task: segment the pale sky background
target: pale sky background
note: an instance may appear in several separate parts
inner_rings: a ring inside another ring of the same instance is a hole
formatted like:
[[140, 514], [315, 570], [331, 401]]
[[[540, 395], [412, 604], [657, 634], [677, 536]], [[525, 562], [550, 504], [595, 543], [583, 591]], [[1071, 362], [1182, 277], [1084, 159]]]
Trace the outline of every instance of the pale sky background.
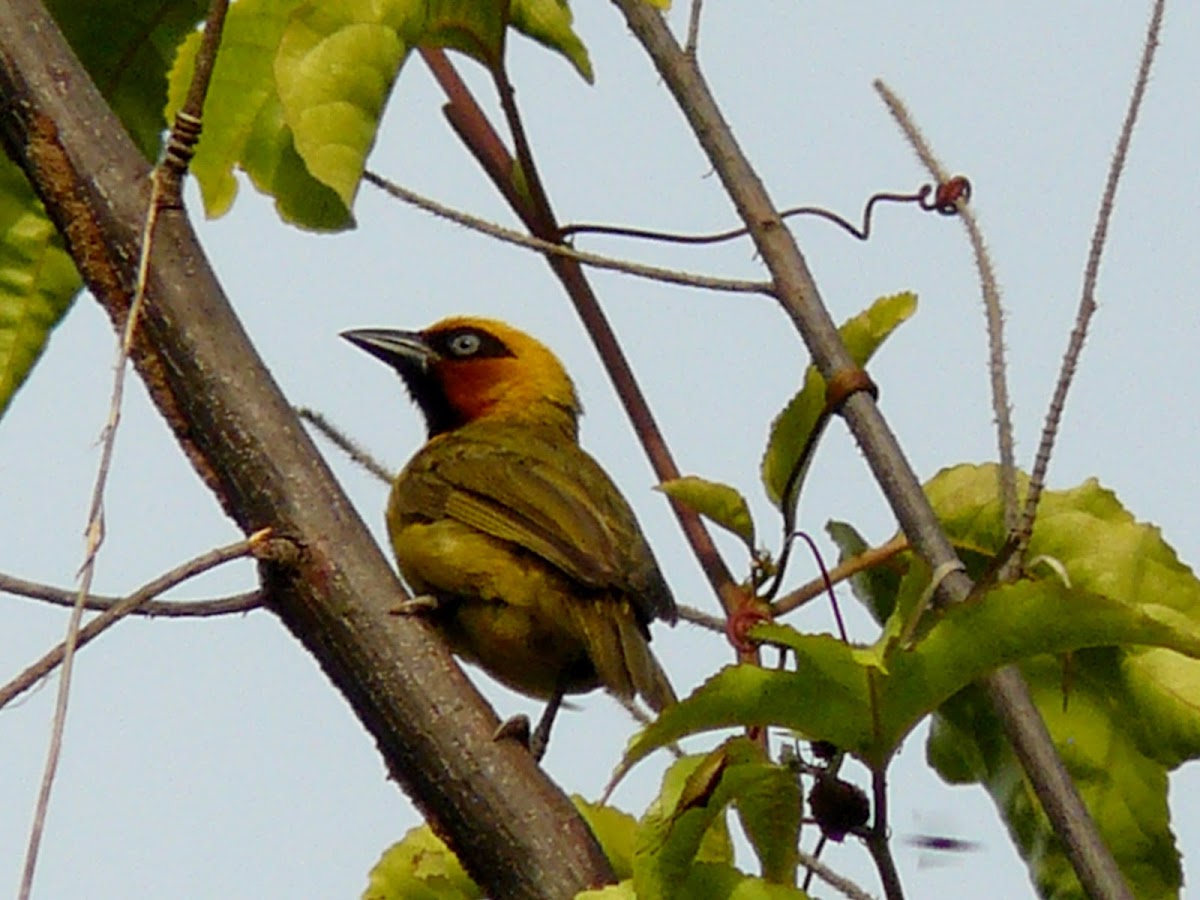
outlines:
[[[869, 85], [879, 75], [904, 97], [948, 168], [967, 173], [1004, 290], [1019, 459], [1027, 467], [1073, 316], [1099, 195], [1136, 66], [1149, 9], [1145, 2], [809, 3], [708, 1], [700, 58], [732, 125], [779, 205], [823, 204], [854, 217], [874, 190], [911, 190], [926, 178]], [[306, 653], [269, 612], [217, 620], [128, 621], [82, 651], [34, 895], [45, 898], [356, 898], [379, 854], [418, 820], [411, 803], [387, 778], [372, 741]], [[680, 602], [716, 609], [582, 327], [540, 257], [466, 232], [362, 188], [356, 232], [332, 238], [305, 235], [277, 223], [270, 203], [245, 186], [231, 215], [200, 227], [212, 264], [266, 361], [292, 402], [318, 408], [395, 466], [420, 445], [424, 428], [390, 372], [336, 336], [350, 326], [420, 327], [457, 311], [500, 316], [542, 337], [564, 357], [587, 407], [582, 437], [632, 501]], [[1173, 3], [1119, 201], [1099, 288], [1100, 306], [1051, 470], [1052, 487], [1071, 487], [1094, 474], [1194, 564], [1200, 532], [1194, 448], [1200, 443], [1197, 281], [1200, 7]], [[513, 77], [548, 188], [562, 218], [698, 231], [731, 227], [732, 211], [678, 112], [610, 4], [580, 1], [574, 9], [598, 76], [590, 88], [562, 60], [519, 38], [511, 43]], [[826, 300], [840, 321], [882, 294], [914, 289], [922, 305], [871, 366], [886, 414], [923, 479], [949, 464], [995, 458], [981, 310], [970, 253], [957, 222], [888, 206], [866, 245], [817, 220], [793, 226]], [[593, 280], [683, 470], [736, 484], [750, 497], [763, 536], [777, 547], [776, 520], [759, 487], [758, 464], [769, 421], [796, 388], [808, 356], [786, 316], [767, 298], [710, 294], [598, 272]], [[112, 332], [97, 305], [84, 297], [64, 322], [0, 430], [0, 570], [49, 584], [72, 585], [111, 384]], [[107, 500], [107, 536], [94, 589], [123, 594], [192, 556], [240, 536], [192, 472], [135, 380], [127, 398]], [[909, 896], [1032, 897], [1024, 869], [981, 789], [947, 788], [923, 768], [924, 728], [910, 738], [892, 771], [895, 847]], [[402, 71], [371, 167], [412, 188], [506, 224], [512, 217], [440, 117], [441, 97], [419, 59]], [[52, 682], [0, 716], [0, 882], [17, 886], [56, 693]], [[800, 522], [815, 534], [829, 517], [850, 520], [875, 541], [890, 537], [895, 523], [843, 425], [834, 422], [811, 475]], [[597, 796], [634, 726], [609, 698], [592, 693], [561, 717], [544, 765], [567, 790]], [[63, 636], [65, 612], [7, 596], [0, 607], [0, 679], [11, 677]], [[589, 238], [580, 246], [711, 273], [763, 277], [747, 242], [690, 250]], [[682, 692], [731, 658], [723, 641], [684, 625], [657, 629], [655, 647]], [[1200, 777], [1194, 764], [1172, 777], [1173, 821], [1191, 881], [1200, 878]], [[385, 488], [322, 445], [367, 522], [381, 535]], [[238, 563], [177, 592], [193, 599], [252, 588], [252, 566]], [[661, 755], [638, 767], [614, 798], [624, 809], [644, 810], [665, 762]], [[898, 840], [922, 831], [982, 842], [978, 854], [933, 857]], [[865, 850], [851, 841], [825, 858], [875, 894], [880, 887]], [[538, 708], [476, 676], [502, 715]], [[844, 588], [839, 591], [858, 640], [875, 634]], [[824, 608], [796, 619], [800, 628], [830, 629]], [[482, 98], [491, 94], [479, 67], [460, 62]], [[721, 543], [736, 571], [746, 563], [733, 542]], [[688, 7], [678, 2], [669, 19], [682, 32]], [[812, 569], [798, 556], [792, 578], [807, 580]]]

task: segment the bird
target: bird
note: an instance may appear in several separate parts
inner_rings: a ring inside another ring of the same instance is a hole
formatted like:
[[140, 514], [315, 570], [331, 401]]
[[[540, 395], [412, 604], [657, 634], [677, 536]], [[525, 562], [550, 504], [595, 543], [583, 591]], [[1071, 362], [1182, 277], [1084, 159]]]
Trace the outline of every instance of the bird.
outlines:
[[402, 611], [425, 614], [455, 653], [522, 694], [549, 701], [536, 729], [529, 736], [527, 719], [515, 716], [496, 733], [524, 733], [533, 756], [540, 761], [564, 695], [604, 688], [627, 702], [639, 695], [656, 713], [677, 701], [669, 679], [650, 648], [650, 622], [659, 619], [674, 625], [678, 608], [631, 507], [605, 471], [579, 444], [578, 422], [582, 409], [573, 383], [560, 360], [543, 343], [503, 321], [455, 315], [417, 332], [376, 328], [345, 331], [340, 336], [395, 369], [425, 418], [428, 439], [393, 480], [385, 518], [399, 571], [415, 595]]

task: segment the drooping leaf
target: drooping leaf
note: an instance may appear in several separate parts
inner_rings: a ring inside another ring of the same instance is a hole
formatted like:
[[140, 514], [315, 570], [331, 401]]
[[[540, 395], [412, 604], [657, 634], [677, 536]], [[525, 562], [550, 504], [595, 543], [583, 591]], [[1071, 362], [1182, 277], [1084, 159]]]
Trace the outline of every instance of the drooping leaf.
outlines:
[[5, 156], [0, 156], [0, 416], [4, 412], [42, 352], [52, 330], [65, 314], [79, 290], [81, 281], [56, 229], [48, 218], [20, 169]]
[[[283, 30], [274, 59], [274, 74], [283, 117], [292, 134], [295, 149], [314, 178], [334, 190], [346, 208], [350, 210], [369, 152], [373, 146], [384, 107], [403, 62], [425, 29], [425, 4], [416, 0], [316, 0], [295, 9]], [[486, 8], [494, 4], [446, 3], [429, 3], [429, 7]], [[437, 19], [433, 27], [447, 24]]]
[[[761, 466], [763, 482], [770, 500], [785, 512], [793, 507], [812, 455], [804, 456], [806, 449], [810, 451], [824, 426], [823, 412], [826, 400], [826, 383], [814, 366], [810, 365], [806, 371], [802, 388], [774, 420]], [[912, 315], [916, 308], [916, 296], [911, 293], [902, 293], [879, 299], [867, 310], [843, 324], [839, 331], [854, 362], [863, 367], [879, 346], [898, 326]]]
[[[200, 184], [207, 214], [214, 217], [227, 211], [236, 195], [235, 168], [244, 168], [258, 189], [274, 197], [282, 218], [296, 225], [317, 230], [353, 228], [352, 204], [393, 85], [409, 53], [418, 46], [451, 48], [466, 53], [491, 68], [501, 64], [509, 23], [563, 54], [586, 76], [591, 76], [586, 50], [572, 30], [570, 11], [558, 0], [516, 0], [510, 10], [508, 0], [240, 0], [230, 8], [205, 111], [204, 132], [192, 168]], [[171, 72], [168, 117], [180, 108], [190, 79], [200, 35], [194, 34], [183, 43]]]
[[[1139, 897], [1177, 897], [1181, 875], [1166, 802], [1167, 773], [1182, 762], [1200, 756], [1200, 662], [1171, 650], [1147, 646], [1116, 646], [1073, 654], [1070, 692], [1064, 701], [1061, 663], [1048, 657], [1027, 661], [1021, 668], [1059, 750], [1112, 851]], [[1200, 583], [1153, 526], [1135, 521], [1111, 492], [1090, 480], [1074, 490], [1045, 492], [1030, 545], [1030, 558], [1047, 557], [1057, 561], [1076, 590], [1091, 590], [1140, 609], [1169, 612], [1194, 628], [1200, 620]], [[1051, 829], [1028, 789], [995, 720], [976, 690], [962, 692], [936, 716], [926, 753], [947, 780], [983, 783], [1001, 811], [1044, 896], [1070, 899], [1084, 896]], [[940, 473], [926, 488], [955, 545], [985, 559], [1004, 544], [995, 466], [961, 466]]]
[[686, 476], [663, 482], [657, 486], [658, 490], [679, 501], [697, 513], [739, 537], [753, 554], [755, 547], [755, 529], [748, 505], [744, 497], [732, 486], [694, 476]]
[[[332, 189], [314, 178], [295, 149], [292, 132], [284, 119], [275, 83], [274, 62], [276, 50], [292, 13], [304, 0], [240, 0], [229, 9], [205, 108], [202, 137], [190, 168], [200, 187], [207, 215], [217, 217], [228, 211], [237, 193], [234, 168], [241, 165], [258, 189], [275, 198], [277, 208], [284, 221], [315, 230], [339, 230], [353, 225], [348, 208]], [[171, 121], [186, 97], [201, 36], [197, 31], [181, 45], [171, 73], [166, 116]]]
[[[1048, 657], [1021, 665], [1032, 695], [1074, 782], [1137, 898], [1178, 897], [1181, 877], [1177, 850], [1169, 826], [1167, 771], [1142, 755], [1128, 731], [1112, 726], [1113, 713], [1128, 706], [1107, 696], [1106, 680], [1093, 677], [1101, 657], [1107, 656], [1111, 665], [1118, 650], [1077, 652], [1069, 700], [1064, 711], [1060, 663]], [[972, 687], [951, 699], [935, 716], [926, 749], [928, 761], [944, 778], [960, 783], [980, 783], [993, 798], [1037, 886], [1040, 897], [1079, 900], [1086, 897], [1065, 854], [981, 690]]]
[[482, 900], [484, 894], [467, 875], [455, 855], [432, 831], [427, 824], [409, 831], [402, 840], [388, 849], [370, 872], [368, 886], [362, 896], [362, 900]]
[[[668, 771], [659, 797], [644, 818], [634, 859], [635, 896], [668, 898], [733, 897], [794, 898], [806, 896], [794, 887], [802, 803], [798, 782], [792, 772], [769, 761], [760, 747], [744, 737], [733, 737], [707, 754], [681, 759]], [[732, 867], [732, 850], [726, 826], [726, 811], [735, 805], [764, 870], [762, 879], [747, 876]]]
[[587, 49], [572, 28], [573, 18], [567, 0], [513, 0], [510, 11], [510, 19], [512, 26], [529, 37], [564, 56], [589, 84], [593, 81], [594, 75]]

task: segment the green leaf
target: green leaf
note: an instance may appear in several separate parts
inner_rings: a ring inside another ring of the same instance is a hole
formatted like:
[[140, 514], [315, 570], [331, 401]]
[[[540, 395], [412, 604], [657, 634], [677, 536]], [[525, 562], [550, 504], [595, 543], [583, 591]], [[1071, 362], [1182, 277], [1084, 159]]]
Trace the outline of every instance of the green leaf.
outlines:
[[[826, 383], [814, 366], [810, 365], [805, 372], [803, 387], [774, 420], [761, 466], [763, 482], [769, 497], [782, 512], [793, 508], [812, 456], [812, 449], [825, 425]], [[898, 326], [916, 311], [916, 296], [910, 292], [877, 299], [869, 309], [843, 324], [839, 331], [854, 363], [863, 367], [880, 345]]]
[[[1067, 708], [1063, 710], [1062, 667], [1055, 660], [1045, 659], [1021, 666], [1043, 718], [1075, 784], [1134, 893], [1139, 898], [1178, 897], [1181, 880], [1178, 852], [1169, 825], [1167, 770], [1147, 760], [1127, 730], [1111, 726], [1113, 714], [1130, 712], [1124, 699], [1107, 697], [1105, 679], [1088, 674], [1074, 674]], [[1006, 741], [982, 691], [973, 687], [950, 700], [935, 718], [926, 750], [929, 762], [945, 779], [964, 784], [979, 783], [987, 789], [1002, 815], [1042, 897], [1081, 900], [1086, 897], [1048, 820]], [[1095, 669], [1100, 657], [1107, 656], [1111, 665], [1117, 650], [1076, 654], [1075, 667], [1090, 655], [1086, 668]]]
[[576, 808], [587, 823], [603, 849], [616, 877], [623, 880], [632, 875], [638, 825], [637, 820], [629, 814], [610, 806], [592, 803], [577, 795], [572, 795], [571, 799]]
[[[341, 230], [354, 225], [347, 206], [331, 188], [314, 178], [295, 149], [293, 134], [284, 117], [275, 83], [274, 55], [291, 15], [303, 0], [241, 0], [230, 7], [204, 113], [203, 133], [190, 169], [199, 184], [207, 216], [218, 217], [229, 210], [238, 190], [233, 168], [242, 166], [258, 190], [275, 198], [277, 209], [284, 221], [315, 230]], [[166, 115], [171, 120], [185, 100], [201, 35], [196, 31], [180, 46], [171, 75]]]
[[165, 123], [162, 114], [167, 85], [167, 75], [178, 44], [204, 16], [209, 4], [206, 0], [106, 0], [101, 4], [76, 0], [48, 0], [47, 6], [76, 55], [147, 159], [155, 159], [159, 152]]
[[725, 778], [735, 799], [740, 822], [759, 860], [763, 879], [780, 884], [795, 884], [798, 859], [797, 852], [804, 800], [794, 772], [765, 760], [733, 766]]
[[510, 11], [510, 19], [512, 26], [529, 37], [564, 56], [587, 82], [593, 82], [594, 75], [587, 49], [572, 28], [573, 17], [566, 0], [513, 0]]
[[[906, 560], [893, 557], [882, 564], [860, 571], [851, 577], [849, 581], [853, 594], [882, 626], [892, 614], [901, 579], [909, 567]], [[871, 548], [866, 540], [848, 523], [832, 520], [826, 523], [826, 531], [839, 550], [838, 565], [859, 556]]]
[[711, 481], [695, 476], [686, 476], [662, 482], [656, 488], [711, 521], [739, 537], [752, 554], [755, 548], [755, 528], [746, 500], [734, 487], [725, 484]]
[[504, 0], [425, 0], [425, 16], [419, 36], [413, 38], [423, 47], [442, 47], [457, 50], [473, 58], [490, 70], [498, 68], [502, 62], [509, 3]]
[[[373, 146], [383, 109], [401, 66], [425, 25], [426, 4], [416, 0], [317, 0], [297, 8], [284, 28], [275, 58], [274, 72], [284, 120], [292, 132], [295, 149], [315, 179], [333, 189], [347, 209], [351, 209], [367, 156]], [[492, 4], [463, 3], [430, 4], [431, 8], [469, 5], [489, 8]]]
[[[207, 0], [179, 0], [165, 5], [157, 0], [108, 0], [101, 8], [74, 0], [48, 0], [47, 7], [68, 42], [143, 154], [150, 160], [158, 155], [163, 129], [162, 109], [168, 65], [175, 46], [205, 12]], [[5, 157], [0, 157], [0, 414], [5, 409], [39, 357], [53, 327], [62, 319], [82, 283], [61, 241], [19, 169]]]
[[[1181, 875], [1166, 803], [1167, 773], [1182, 762], [1200, 756], [1200, 663], [1195, 659], [1150, 646], [1122, 646], [1076, 653], [1070, 661], [1069, 688], [1064, 699], [1064, 667], [1056, 660], [1040, 657], [1021, 666], [1031, 691], [1073, 777], [1131, 885], [1140, 897], [1172, 897], [1178, 894]], [[1095, 591], [1157, 615], [1166, 610], [1195, 628], [1200, 620], [1200, 583], [1162, 538], [1159, 528], [1136, 521], [1111, 492], [1091, 480], [1072, 490], [1045, 492], [1030, 545], [1031, 559], [1042, 556], [1058, 561], [1077, 590]], [[926, 752], [941, 775], [951, 781], [983, 783], [1002, 812], [1044, 896], [1070, 898], [1084, 896], [1054, 835], [1027, 787], [995, 721], [979, 693], [971, 689], [954, 698], [936, 717]], [[1004, 544], [995, 466], [960, 466], [940, 473], [926, 488], [954, 543], [985, 560]]]
[[884, 765], [906, 735], [926, 715], [981, 676], [1001, 666], [1042, 653], [1058, 654], [1127, 643], [1163, 647], [1200, 657], [1200, 627], [1170, 607], [1152, 603], [1134, 604], [1065, 587], [1055, 579], [1022, 582], [997, 588], [981, 599], [959, 605], [932, 617], [933, 625], [914, 646], [893, 652], [884, 663], [882, 648], [854, 648], [826, 635], [806, 635], [779, 624], [756, 625], [751, 636], [790, 648], [796, 656], [796, 670], [780, 671], [742, 665], [723, 669], [685, 700], [669, 708], [632, 740], [618, 771], [622, 773], [647, 753], [694, 733], [739, 725], [783, 726], [809, 740], [827, 740], [875, 767]]
[[362, 900], [481, 900], [485, 895], [467, 875], [454, 854], [432, 831], [427, 824], [410, 830], [401, 841], [389, 848], [370, 872], [368, 886], [362, 896]]
[[[258, 189], [274, 197], [280, 215], [288, 222], [318, 231], [353, 228], [352, 205], [391, 90], [402, 66], [414, 46], [445, 47], [465, 52], [492, 69], [502, 62], [509, 15], [508, 0], [241, 0], [230, 7], [205, 110], [203, 137], [192, 165], [209, 217], [226, 213], [236, 196], [235, 168], [242, 167]], [[586, 51], [572, 31], [570, 12], [556, 0], [517, 0], [511, 23], [567, 56], [585, 75], [591, 75]], [[167, 115], [172, 118], [184, 101], [201, 37], [194, 32], [180, 47], [171, 73]]]
[[675, 762], [664, 775], [662, 790], [643, 818], [634, 858], [633, 879], [637, 897], [664, 897], [688, 896], [679, 892], [694, 862], [732, 862], [733, 848], [728, 834], [723, 804], [709, 803], [701, 785], [709, 782], [714, 760], [721, 761], [719, 748], [711, 755], [685, 757]]
[[80, 289], [81, 281], [56, 229], [48, 218], [20, 169], [5, 156], [0, 156], [0, 415], [4, 412], [42, 352], [52, 330], [61, 320]]

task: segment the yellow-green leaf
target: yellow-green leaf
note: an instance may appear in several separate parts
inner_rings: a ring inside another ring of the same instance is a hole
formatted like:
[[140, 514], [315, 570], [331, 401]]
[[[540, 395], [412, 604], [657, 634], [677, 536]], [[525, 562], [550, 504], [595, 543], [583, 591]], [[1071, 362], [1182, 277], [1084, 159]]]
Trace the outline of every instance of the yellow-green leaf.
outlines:
[[456, 857], [426, 824], [409, 831], [402, 840], [389, 848], [370, 872], [368, 885], [362, 896], [362, 900], [481, 900], [485, 895], [467, 875]]
[[510, 12], [511, 25], [529, 37], [558, 52], [569, 60], [583, 78], [591, 84], [594, 75], [587, 49], [572, 28], [573, 17], [566, 0], [513, 0]]
[[662, 789], [642, 820], [634, 862], [634, 882], [638, 897], [678, 897], [689, 868], [696, 862], [732, 862], [733, 850], [728, 833], [724, 805], [686, 804], [686, 794], [693, 775], [708, 759], [705, 755], [686, 757], [675, 762], [664, 776]]
[[6, 157], [0, 155], [0, 415], [4, 411], [42, 353], [51, 332], [65, 314], [79, 290], [81, 281], [56, 229], [48, 218], [20, 169]]
[[283, 31], [275, 58], [274, 73], [284, 119], [291, 130], [295, 148], [314, 178], [333, 189], [347, 209], [351, 207], [369, 152], [373, 146], [383, 109], [401, 67], [424, 24], [425, 4], [414, 0], [319, 0], [301, 6], [293, 13]]
[[578, 795], [572, 795], [571, 799], [576, 808], [587, 823], [599, 842], [617, 878], [626, 879], [632, 875], [633, 858], [636, 847], [638, 822], [634, 817], [613, 807], [590, 802]]
[[[1114, 855], [1138, 897], [1177, 897], [1182, 876], [1167, 806], [1167, 775], [1174, 767], [1200, 756], [1200, 661], [1146, 641], [1129, 641], [1072, 654], [1070, 684], [1064, 709], [1063, 668], [1059, 659], [1043, 657], [1025, 662], [1021, 669], [1062, 757]], [[1184, 622], [1178, 628], [1200, 628], [1200, 582], [1164, 540], [1158, 527], [1136, 521], [1112, 493], [1091, 479], [1073, 490], [1045, 491], [1030, 544], [1030, 558], [1053, 558], [1077, 591], [1091, 591], [1127, 605], [1144, 616]], [[1084, 895], [1000, 730], [983, 697], [972, 688], [942, 707], [935, 719], [926, 753], [943, 777], [960, 782], [982, 782], [1007, 820], [1044, 897], [1079, 898]], [[981, 569], [1005, 542], [995, 466], [958, 466], [938, 474], [926, 490], [960, 555]], [[1033, 568], [1048, 579], [1059, 577], [1041, 563]]]
[[[805, 372], [803, 386], [773, 422], [761, 468], [763, 481], [768, 495], [778, 508], [790, 516], [825, 421], [826, 386], [824, 378], [811, 364]], [[839, 331], [854, 363], [863, 367], [885, 339], [916, 311], [916, 295], [908, 292], [877, 299], [870, 308], [843, 324]]]
[[656, 488], [701, 515], [739, 537], [752, 553], [755, 548], [755, 528], [746, 500], [736, 489], [728, 485], [694, 476], [685, 476], [661, 483]]
[[[275, 198], [277, 209], [284, 221], [313, 230], [338, 230], [353, 226], [348, 206], [330, 187], [314, 178], [295, 149], [292, 130], [285, 121], [276, 86], [274, 63], [276, 51], [293, 12], [304, 0], [241, 0], [230, 7], [204, 111], [203, 133], [190, 168], [198, 182], [207, 216], [222, 216], [231, 206], [237, 193], [236, 166], [244, 169], [257, 189]], [[166, 114], [169, 121], [181, 107], [188, 89], [201, 36], [197, 31], [180, 45], [170, 77]]]
[[734, 666], [721, 670], [689, 697], [663, 711], [658, 718], [632, 740], [619, 769], [619, 775], [651, 751], [695, 733], [719, 728], [750, 725], [786, 727], [810, 740], [827, 740], [873, 766], [884, 764], [913, 727], [950, 698], [995, 668], [1042, 654], [1076, 652], [1088, 648], [1133, 645], [1163, 647], [1200, 659], [1200, 626], [1166, 604], [1133, 604], [1065, 586], [1054, 577], [1038, 581], [1026, 580], [994, 589], [981, 599], [957, 605], [931, 618], [931, 628], [910, 648], [892, 653], [883, 669], [878, 648], [849, 646], [829, 635], [804, 634], [781, 624], [757, 625], [750, 635], [791, 649], [796, 661], [795, 670], [767, 670], [754, 666]]

